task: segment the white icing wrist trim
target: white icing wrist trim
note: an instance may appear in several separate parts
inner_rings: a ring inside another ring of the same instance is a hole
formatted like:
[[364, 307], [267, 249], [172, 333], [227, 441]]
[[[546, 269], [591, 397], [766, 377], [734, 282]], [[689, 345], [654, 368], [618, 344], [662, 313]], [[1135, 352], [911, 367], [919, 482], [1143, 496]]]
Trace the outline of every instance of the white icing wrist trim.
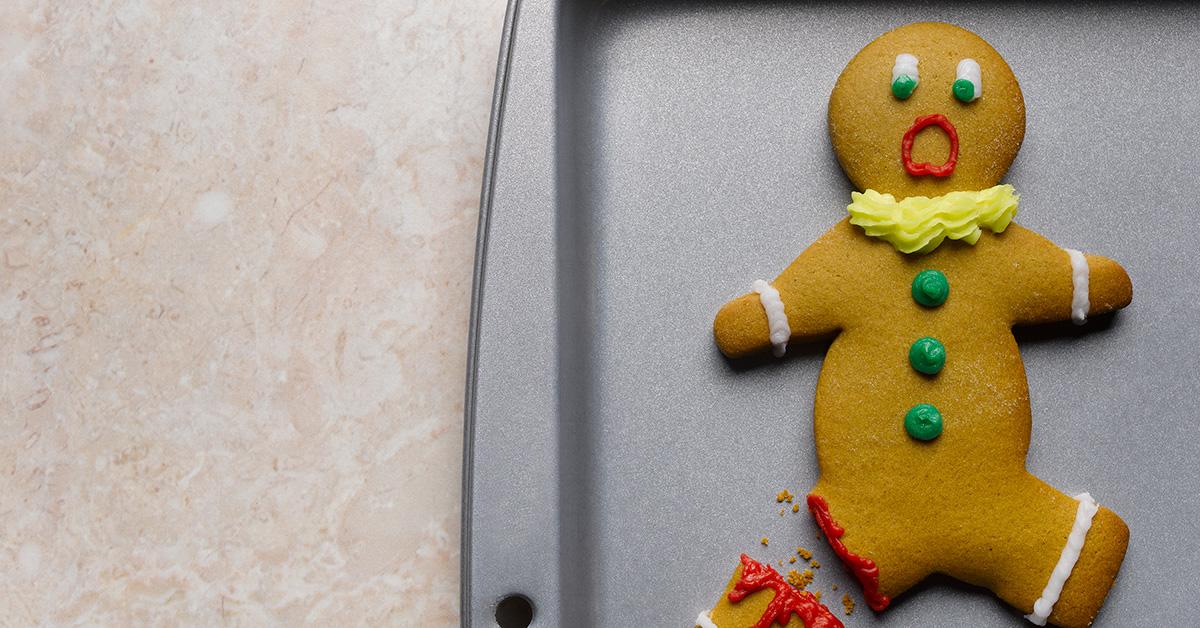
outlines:
[[708, 611], [702, 611], [696, 619], [696, 625], [702, 628], [718, 628], [714, 622], [711, 619]]
[[1066, 543], [1046, 585], [1037, 601], [1033, 604], [1033, 613], [1025, 616], [1027, 620], [1039, 626], [1044, 626], [1052, 611], [1054, 605], [1058, 600], [1064, 585], [1078, 560], [1093, 519], [1099, 508], [1097, 502], [1086, 492], [1075, 497], [1079, 502], [1074, 522]]
[[1072, 268], [1072, 274], [1073, 292], [1071, 310], [1071, 318], [1075, 325], [1083, 325], [1087, 319], [1087, 314], [1090, 308], [1089, 291], [1089, 266], [1084, 254], [1077, 250], [1071, 249], [1065, 249], [1069, 256]]
[[755, 280], [752, 285], [753, 290], [760, 295], [760, 301], [767, 315], [770, 340], [773, 347], [773, 353], [775, 357], [781, 357], [786, 353], [787, 342], [790, 337], [791, 333], [784, 306], [778, 291], [764, 280]]

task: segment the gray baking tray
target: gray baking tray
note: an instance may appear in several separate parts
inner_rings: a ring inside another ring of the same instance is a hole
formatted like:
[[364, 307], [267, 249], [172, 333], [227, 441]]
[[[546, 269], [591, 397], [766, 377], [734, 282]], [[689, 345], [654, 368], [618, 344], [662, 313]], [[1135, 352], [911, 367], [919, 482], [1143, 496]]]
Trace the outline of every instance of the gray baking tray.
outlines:
[[[517, 593], [533, 601], [536, 626], [689, 627], [697, 612], [712, 606], [743, 551], [774, 562], [788, 545], [806, 545], [824, 562], [815, 588], [848, 590], [860, 604], [849, 626], [1021, 626], [1024, 620], [987, 592], [936, 578], [874, 615], [804, 513], [780, 517], [773, 496], [782, 487], [803, 495], [816, 478], [810, 419], [821, 348], [746, 369], [731, 368], [714, 347], [710, 325], [719, 306], [761, 277], [770, 279], [845, 212], [850, 187], [832, 153], [826, 130], [826, 102], [839, 71], [861, 46], [893, 26], [926, 19], [954, 22], [981, 34], [1006, 57], [1022, 84], [1029, 114], [1025, 145], [1007, 178], [1023, 196], [1017, 221], [1065, 245], [1110, 256], [1127, 267], [1136, 288], [1132, 307], [1077, 330], [1068, 325], [1019, 331], [1035, 416], [1029, 469], [1066, 492], [1088, 491], [1127, 520], [1133, 535], [1122, 570], [1097, 626], [1196, 626], [1200, 461], [1197, 281], [1200, 276], [1200, 12], [1193, 6], [873, 3], [857, 5], [683, 1], [567, 3], [528, 0], [511, 4], [505, 28], [483, 193], [467, 392], [463, 522], [463, 625], [491, 626], [498, 599]], [[749, 455], [769, 470], [749, 477], [737, 465]]]

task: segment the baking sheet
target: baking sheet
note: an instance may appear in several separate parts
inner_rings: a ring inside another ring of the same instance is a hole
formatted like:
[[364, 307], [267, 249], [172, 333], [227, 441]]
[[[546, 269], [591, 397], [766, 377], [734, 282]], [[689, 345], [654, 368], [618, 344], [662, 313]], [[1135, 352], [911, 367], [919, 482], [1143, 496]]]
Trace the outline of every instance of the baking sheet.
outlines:
[[[689, 626], [698, 611], [712, 606], [743, 551], [773, 562], [790, 546], [805, 545], [824, 563], [814, 586], [830, 595], [833, 582], [860, 602], [848, 626], [1021, 626], [1023, 619], [989, 593], [936, 577], [874, 616], [805, 513], [780, 515], [773, 495], [783, 487], [802, 495], [816, 479], [810, 417], [821, 351], [803, 352], [750, 369], [733, 370], [710, 338], [712, 317], [723, 302], [748, 290], [751, 279], [772, 277], [843, 214], [850, 188], [831, 151], [825, 125], [826, 102], [837, 75], [858, 48], [889, 28], [921, 19], [951, 21], [979, 33], [1003, 54], [1022, 83], [1028, 114], [1026, 142], [1007, 178], [1023, 196], [1017, 221], [1066, 246], [1110, 256], [1125, 265], [1135, 285], [1133, 306], [1080, 330], [1064, 326], [1019, 331], [1035, 417], [1028, 468], [1064, 492], [1088, 491], [1127, 520], [1132, 538], [1124, 565], [1096, 626], [1193, 626], [1200, 505], [1196, 280], [1200, 264], [1193, 227], [1200, 210], [1200, 11], [1191, 6], [832, 4], [673, 2], [561, 3], [527, 0], [509, 6], [484, 190], [469, 373], [464, 481], [463, 624], [489, 627], [498, 598], [517, 592], [534, 601], [536, 626]], [[748, 456], [766, 469], [749, 477], [740, 466]]]

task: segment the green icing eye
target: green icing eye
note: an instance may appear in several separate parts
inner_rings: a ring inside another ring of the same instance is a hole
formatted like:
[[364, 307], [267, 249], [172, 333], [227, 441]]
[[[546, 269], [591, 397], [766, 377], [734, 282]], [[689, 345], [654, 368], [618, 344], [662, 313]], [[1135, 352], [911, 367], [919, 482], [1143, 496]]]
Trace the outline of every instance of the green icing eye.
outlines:
[[975, 88], [972, 82], [967, 79], [958, 79], [953, 83], [952, 90], [955, 97], [960, 101], [965, 103], [970, 102], [975, 98]]
[[956, 79], [952, 85], [952, 92], [956, 99], [964, 103], [968, 103], [978, 99], [982, 96], [982, 72], [978, 63], [973, 59], [962, 59], [956, 67]]
[[911, 96], [917, 85], [917, 81], [912, 77], [908, 75], [899, 75], [893, 82], [891, 88], [893, 95], [900, 100], [905, 100]]
[[919, 81], [918, 59], [913, 55], [906, 53], [901, 53], [896, 56], [894, 65], [891, 74], [892, 78], [891, 89], [893, 96], [901, 101], [909, 98], [918, 85]]

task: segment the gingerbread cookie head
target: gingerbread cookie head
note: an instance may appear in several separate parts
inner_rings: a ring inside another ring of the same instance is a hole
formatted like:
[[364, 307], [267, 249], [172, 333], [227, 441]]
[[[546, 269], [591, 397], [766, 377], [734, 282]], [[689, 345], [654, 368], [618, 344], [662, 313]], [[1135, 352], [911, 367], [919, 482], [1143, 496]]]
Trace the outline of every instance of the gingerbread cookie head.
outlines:
[[1016, 78], [1000, 54], [976, 34], [946, 23], [915, 23], [895, 29], [870, 42], [848, 64], [837, 81], [829, 102], [829, 127], [833, 146], [841, 164], [856, 189], [871, 189], [900, 198], [912, 196], [939, 196], [953, 191], [982, 190], [998, 184], [1016, 156], [1024, 136], [1025, 120], [1024, 100]]

